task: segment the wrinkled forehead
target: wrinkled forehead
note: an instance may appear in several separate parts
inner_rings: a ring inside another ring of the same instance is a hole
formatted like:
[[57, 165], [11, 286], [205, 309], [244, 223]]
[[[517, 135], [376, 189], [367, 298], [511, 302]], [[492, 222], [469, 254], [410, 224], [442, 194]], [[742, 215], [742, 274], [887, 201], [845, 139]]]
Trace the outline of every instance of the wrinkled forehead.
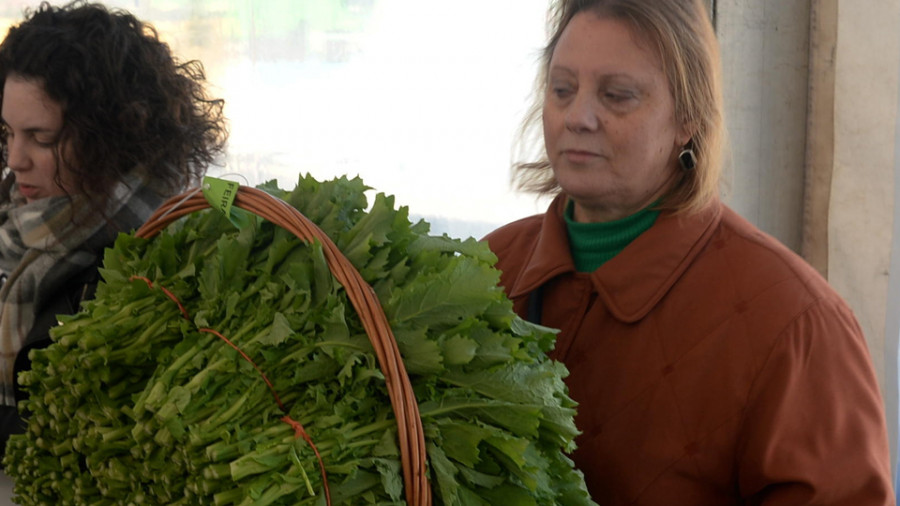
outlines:
[[615, 30], [621, 33], [627, 34], [628, 40], [648, 58], [648, 63], [660, 71], [667, 82], [672, 93], [674, 84], [664, 58], [661, 44], [657, 42], [659, 38], [654, 31], [646, 28], [629, 16], [609, 12], [609, 9], [601, 8], [588, 8], [575, 13], [558, 33], [549, 52], [545, 55], [544, 68], [544, 77], [547, 78], [552, 66], [556, 60], [556, 55], [561, 43], [570, 35], [569, 31], [573, 29], [573, 25], [585, 26], [584, 21], [598, 21], [603, 21], [609, 23], [587, 23], [595, 30]]
[[576, 15], [592, 15], [598, 18], [612, 20], [620, 23], [629, 30], [632, 36], [634, 43], [650, 53], [661, 62], [664, 58], [664, 46], [662, 42], [662, 36], [651, 23], [639, 18], [634, 14], [618, 10], [602, 5], [596, 5], [579, 11]]

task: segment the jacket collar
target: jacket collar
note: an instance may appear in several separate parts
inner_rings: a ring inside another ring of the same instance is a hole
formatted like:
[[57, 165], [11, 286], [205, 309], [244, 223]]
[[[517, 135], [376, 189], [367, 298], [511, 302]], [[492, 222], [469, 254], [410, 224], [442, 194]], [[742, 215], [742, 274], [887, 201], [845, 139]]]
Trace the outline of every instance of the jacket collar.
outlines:
[[[721, 219], [723, 205], [717, 200], [695, 214], [677, 216], [668, 211], [661, 213], [653, 226], [638, 237], [619, 254], [592, 273], [588, 275], [598, 296], [614, 317], [625, 322], [635, 322], [643, 318], [665, 295], [703, 249]], [[561, 194], [550, 205], [543, 217], [542, 227], [531, 255], [510, 291], [511, 298], [524, 296], [558, 275], [575, 272], [563, 214], [567, 199]]]

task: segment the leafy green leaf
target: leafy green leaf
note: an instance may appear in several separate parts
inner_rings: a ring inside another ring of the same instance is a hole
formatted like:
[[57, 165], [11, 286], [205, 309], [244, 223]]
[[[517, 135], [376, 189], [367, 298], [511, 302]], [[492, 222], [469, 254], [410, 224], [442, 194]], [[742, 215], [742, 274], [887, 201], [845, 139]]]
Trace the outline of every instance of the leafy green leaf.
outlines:
[[454, 335], [446, 340], [443, 344], [443, 353], [445, 361], [448, 365], [464, 365], [472, 361], [478, 350], [479, 347], [476, 341], [460, 335]]
[[454, 257], [445, 271], [429, 275], [420, 276], [403, 291], [396, 294], [384, 310], [390, 320], [399, 324], [409, 320], [428, 321], [431, 327], [458, 323], [462, 319], [469, 314], [482, 312], [496, 298], [500, 296], [497, 285], [499, 278], [495, 271], [488, 267], [459, 257]]
[[276, 312], [270, 329], [267, 335], [259, 341], [264, 345], [273, 346], [283, 343], [293, 332], [293, 330], [287, 318], [280, 312]]

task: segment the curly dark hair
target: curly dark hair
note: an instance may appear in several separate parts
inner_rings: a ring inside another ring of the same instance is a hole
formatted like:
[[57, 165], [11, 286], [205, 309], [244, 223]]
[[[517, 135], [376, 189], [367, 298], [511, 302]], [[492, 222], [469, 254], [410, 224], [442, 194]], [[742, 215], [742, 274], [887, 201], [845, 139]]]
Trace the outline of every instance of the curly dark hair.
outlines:
[[[227, 134], [223, 100], [207, 97], [203, 65], [198, 61], [179, 62], [153, 27], [124, 11], [78, 0], [63, 6], [55, 6], [43, 1], [36, 10], [26, 11], [25, 20], [10, 29], [0, 48], [0, 100], [7, 77], [14, 74], [40, 83], [49, 97], [63, 106], [63, 126], [58, 140], [59, 156], [73, 175], [74, 191], [86, 194], [98, 211], [103, 212], [114, 185], [136, 168], [141, 168], [149, 182], [162, 191], [174, 194], [197, 182], [224, 151]], [[8, 153], [8, 144], [4, 135], [0, 142], [4, 154]]]

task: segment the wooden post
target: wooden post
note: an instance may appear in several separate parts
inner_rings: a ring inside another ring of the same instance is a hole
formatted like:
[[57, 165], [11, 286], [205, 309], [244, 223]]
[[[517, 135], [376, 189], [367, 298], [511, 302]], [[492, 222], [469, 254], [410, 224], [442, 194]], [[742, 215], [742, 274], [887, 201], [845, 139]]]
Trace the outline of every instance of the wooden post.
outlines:
[[828, 220], [834, 162], [835, 104], [835, 56], [837, 48], [838, 9], [837, 0], [812, 0], [810, 12], [810, 49], [806, 159], [806, 170], [801, 255], [827, 279], [828, 275]]

